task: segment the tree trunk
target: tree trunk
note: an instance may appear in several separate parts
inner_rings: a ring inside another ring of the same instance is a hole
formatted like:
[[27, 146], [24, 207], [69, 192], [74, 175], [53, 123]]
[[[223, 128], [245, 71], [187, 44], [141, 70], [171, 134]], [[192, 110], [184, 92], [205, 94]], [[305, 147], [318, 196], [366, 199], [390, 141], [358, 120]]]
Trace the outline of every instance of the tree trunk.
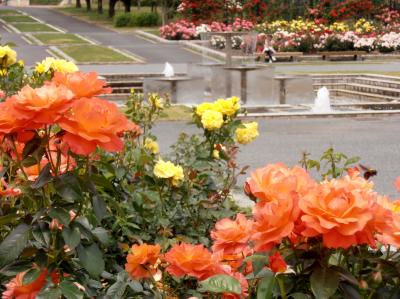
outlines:
[[131, 11], [131, 0], [123, 0], [124, 8], [125, 8], [125, 12], [127, 13]]
[[117, 0], [110, 0], [109, 5], [109, 9], [108, 13], [109, 17], [110, 18], [114, 17], [115, 13], [115, 7]]
[[98, 0], [98, 5], [97, 10], [99, 14], [103, 14], [103, 2], [102, 0]]
[[81, 8], [82, 7], [81, 2], [80, 0], [76, 0], [76, 8]]
[[86, 2], [86, 7], [87, 11], [91, 11], [91, 0], [85, 0]]

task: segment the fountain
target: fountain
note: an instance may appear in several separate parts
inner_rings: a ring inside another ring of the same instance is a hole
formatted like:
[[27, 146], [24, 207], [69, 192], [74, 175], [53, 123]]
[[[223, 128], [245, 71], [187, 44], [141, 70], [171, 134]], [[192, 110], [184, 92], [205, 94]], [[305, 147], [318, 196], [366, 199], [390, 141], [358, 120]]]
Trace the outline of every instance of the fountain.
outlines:
[[317, 113], [328, 113], [332, 112], [330, 101], [330, 99], [329, 90], [325, 87], [323, 87], [318, 90], [314, 105], [312, 108], [312, 112]]

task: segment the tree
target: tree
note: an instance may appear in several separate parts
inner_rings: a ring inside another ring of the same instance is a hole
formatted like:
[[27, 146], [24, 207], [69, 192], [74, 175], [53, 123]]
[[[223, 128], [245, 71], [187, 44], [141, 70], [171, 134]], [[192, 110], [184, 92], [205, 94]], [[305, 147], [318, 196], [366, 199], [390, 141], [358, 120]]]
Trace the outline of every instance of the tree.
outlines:
[[90, 11], [91, 9], [91, 0], [85, 0], [86, 2], [86, 7], [87, 11]]
[[99, 14], [103, 14], [103, 4], [102, 0], [98, 0], [98, 5], [97, 10]]
[[125, 12], [130, 12], [131, 10], [131, 0], [123, 0], [124, 8], [125, 8]]
[[81, 8], [82, 7], [81, 2], [80, 0], [76, 0], [76, 8]]
[[108, 15], [110, 19], [111, 18], [114, 17], [115, 13], [115, 7], [117, 0], [110, 0], [109, 5]]

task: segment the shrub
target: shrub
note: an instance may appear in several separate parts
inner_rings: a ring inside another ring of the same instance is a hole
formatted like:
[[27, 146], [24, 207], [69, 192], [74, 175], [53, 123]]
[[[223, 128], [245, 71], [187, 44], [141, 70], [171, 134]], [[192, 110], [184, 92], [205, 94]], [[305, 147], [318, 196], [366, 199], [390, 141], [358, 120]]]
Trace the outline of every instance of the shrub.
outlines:
[[154, 26], [158, 25], [160, 21], [160, 17], [158, 13], [156, 12], [141, 12], [139, 13], [124, 13], [120, 14], [115, 17], [114, 22], [115, 27], [145, 27]]
[[118, 14], [114, 19], [114, 26], [117, 27], [127, 27], [131, 23], [132, 15], [133, 14], [127, 13], [121, 13], [123, 14]]
[[159, 25], [160, 21], [160, 17], [158, 13], [156, 12], [141, 12], [143, 13], [139, 13], [132, 15], [134, 16], [135, 24], [136, 22], [135, 26], [142, 27], [146, 27], [155, 26]]

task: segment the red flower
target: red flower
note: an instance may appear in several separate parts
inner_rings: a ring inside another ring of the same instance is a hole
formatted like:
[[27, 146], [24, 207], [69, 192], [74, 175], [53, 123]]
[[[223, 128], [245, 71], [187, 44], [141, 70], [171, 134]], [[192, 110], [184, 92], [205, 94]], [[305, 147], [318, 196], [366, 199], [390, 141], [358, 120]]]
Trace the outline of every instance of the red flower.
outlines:
[[276, 253], [270, 256], [269, 259], [269, 266], [271, 270], [275, 273], [282, 273], [286, 271], [287, 269], [287, 265], [283, 258], [282, 257], [279, 252], [276, 252]]

